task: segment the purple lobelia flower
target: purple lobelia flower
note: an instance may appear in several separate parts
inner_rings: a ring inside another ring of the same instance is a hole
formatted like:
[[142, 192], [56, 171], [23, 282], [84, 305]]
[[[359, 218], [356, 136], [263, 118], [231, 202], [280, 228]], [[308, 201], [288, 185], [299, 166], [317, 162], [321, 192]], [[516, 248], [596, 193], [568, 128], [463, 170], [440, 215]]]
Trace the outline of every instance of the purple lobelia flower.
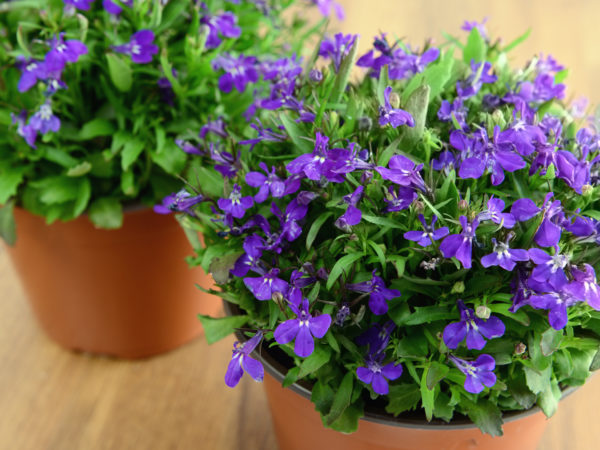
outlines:
[[220, 90], [226, 93], [230, 93], [234, 86], [239, 92], [243, 92], [249, 83], [258, 82], [259, 76], [256, 66], [257, 62], [255, 57], [246, 57], [242, 55], [235, 57], [228, 54], [221, 54], [214, 59], [212, 64], [214, 70], [222, 69], [226, 72], [219, 78], [218, 85]]
[[269, 142], [281, 142], [286, 140], [288, 136], [285, 133], [285, 129], [282, 125], [278, 126], [279, 133], [271, 128], [266, 127], [265, 128], [258, 118], [256, 119], [257, 123], [253, 123], [249, 126], [254, 129], [258, 132], [257, 138], [240, 141], [237, 143], [240, 145], [250, 145], [249, 151], [253, 150], [255, 145], [259, 143], [264, 141]]
[[275, 173], [276, 169], [274, 165], [269, 173], [267, 165], [263, 162], [259, 162], [259, 166], [266, 174], [266, 175], [262, 173], [253, 171], [246, 174], [246, 183], [250, 186], [255, 187], [259, 187], [259, 192], [254, 196], [254, 200], [258, 203], [264, 202], [268, 198], [269, 193], [275, 198], [279, 198], [283, 196], [285, 191], [285, 184]]
[[438, 119], [444, 122], [452, 122], [454, 121], [460, 125], [461, 129], [466, 130], [468, 127], [466, 123], [466, 119], [468, 111], [464, 105], [462, 97], [458, 97], [451, 103], [445, 100], [443, 100], [441, 105], [437, 113]]
[[334, 222], [335, 226], [345, 231], [349, 231], [351, 226], [354, 226], [361, 222], [362, 212], [356, 207], [362, 197], [364, 190], [364, 186], [361, 185], [357, 187], [355, 191], [351, 194], [344, 196], [343, 200], [348, 206], [347, 211]]
[[427, 224], [424, 215], [420, 213], [418, 217], [423, 226], [424, 231], [409, 231], [404, 234], [404, 238], [408, 240], [417, 242], [420, 245], [424, 247], [431, 245], [436, 241], [448, 235], [449, 231], [448, 227], [441, 227], [436, 230], [435, 227], [438, 217], [434, 215], [432, 218], [431, 225]]
[[344, 20], [344, 11], [342, 6], [337, 2], [333, 0], [309, 0], [318, 7], [321, 14], [325, 17], [329, 17], [331, 11], [333, 10], [339, 20]]
[[[534, 292], [529, 298], [528, 303], [536, 309], [541, 309], [548, 310], [548, 320], [553, 329], [559, 330], [564, 328], [568, 321], [568, 317], [567, 308], [584, 299], [577, 296], [581, 292], [576, 286], [574, 289], [569, 285], [564, 285], [562, 288], [548, 292]], [[537, 283], [530, 283], [531, 286]]]
[[360, 149], [360, 146], [356, 142], [351, 142], [347, 149], [341, 148], [332, 149], [328, 154], [331, 160], [335, 160], [335, 164], [331, 168], [331, 172], [338, 174], [345, 174], [350, 173], [356, 170], [372, 170], [375, 166], [368, 162], [369, 158], [369, 151], [366, 149]]
[[272, 299], [273, 294], [278, 293], [285, 294], [288, 290], [289, 285], [285, 280], [278, 278], [279, 273], [279, 269], [273, 268], [262, 276], [257, 278], [253, 278], [247, 277], [243, 279], [245, 285], [254, 295], [257, 299], [263, 301]]
[[161, 204], [153, 206], [154, 212], [161, 214], [169, 214], [173, 212], [183, 212], [192, 215], [194, 214], [191, 208], [205, 200], [204, 196], [201, 194], [195, 195], [195, 196], [183, 189], [178, 192], [167, 196], [163, 199]]
[[337, 73], [343, 60], [349, 53], [356, 41], [357, 35], [338, 33], [332, 38], [334, 39], [328, 38], [323, 39], [319, 52], [319, 55], [326, 58], [331, 58]]
[[494, 246], [493, 253], [486, 255], [481, 258], [481, 264], [486, 268], [493, 266], [499, 266], [508, 271], [512, 271], [518, 262], [529, 261], [529, 255], [526, 249], [511, 249], [508, 244], [508, 240], [513, 236], [509, 236], [505, 242], [499, 242], [494, 238], [491, 239]]
[[505, 147], [511, 147], [518, 153], [523, 156], [529, 156], [535, 151], [537, 147], [546, 143], [547, 139], [540, 127], [536, 125], [531, 125], [522, 120], [516, 120], [511, 126], [500, 133], [497, 143]]
[[329, 144], [329, 138], [317, 131], [315, 141], [315, 146], [313, 152], [309, 154], [303, 154], [288, 163], [286, 167], [289, 172], [293, 174], [298, 174], [302, 173], [311, 180], [316, 181], [320, 181], [322, 177], [326, 176], [333, 164], [328, 160]]
[[437, 159], [431, 159], [431, 167], [435, 170], [439, 171], [443, 170], [447, 174], [449, 174], [451, 170], [455, 169], [456, 159], [453, 153], [448, 150], [443, 150], [439, 155]]
[[281, 236], [291, 242], [297, 239], [302, 233], [302, 229], [298, 222], [305, 218], [308, 211], [307, 204], [303, 203], [300, 193], [297, 198], [293, 199], [287, 206], [284, 214], [280, 211], [276, 204], [272, 202], [271, 211], [280, 221], [281, 229]]
[[388, 191], [385, 195], [384, 199], [386, 203], [386, 206], [383, 211], [386, 212], [397, 212], [409, 208], [412, 203], [419, 197], [417, 193], [413, 188], [402, 186], [398, 186], [397, 190], [393, 186], [389, 186]]
[[57, 36], [53, 37], [50, 42], [49, 40], [50, 50], [45, 57], [45, 67], [48, 72], [59, 72], [63, 70], [66, 63], [72, 63], [77, 61], [80, 56], [88, 53], [87, 47], [81, 42], [77, 40], [72, 40], [64, 41], [64, 33], [61, 33]]
[[290, 277], [290, 286], [287, 295], [288, 300], [297, 307], [299, 307], [301, 303], [303, 297], [302, 292], [302, 288], [312, 285], [316, 280], [316, 278], [312, 276], [304, 276], [307, 275], [303, 272], [298, 270], [293, 270], [293, 271]]
[[95, 0], [63, 0], [65, 4], [65, 5], [69, 5], [80, 10], [82, 10], [86, 11], [90, 9], [91, 5], [94, 1]]
[[462, 300], [458, 300], [457, 304], [460, 312], [461, 320], [458, 322], [451, 323], [445, 327], [443, 334], [443, 340], [447, 347], [451, 349], [456, 349], [461, 342], [466, 338], [466, 344], [468, 349], [482, 350], [486, 343], [485, 339], [491, 339], [503, 336], [505, 331], [505, 324], [498, 318], [492, 315], [486, 320], [477, 317], [473, 309], [466, 307]]
[[464, 385], [465, 390], [470, 393], [477, 394], [484, 390], [484, 386], [491, 387], [495, 385], [496, 381], [496, 375], [492, 372], [495, 368], [495, 361], [493, 357], [487, 354], [483, 354], [478, 356], [475, 361], [467, 361], [452, 355], [448, 356], [458, 369], [466, 375], [466, 379]]
[[488, 38], [487, 30], [485, 24], [489, 18], [485, 17], [481, 22], [473, 21], [465, 21], [461, 27], [462, 30], [470, 32], [472, 29], [477, 29], [481, 37], [487, 40]]
[[472, 74], [465, 80], [459, 80], [456, 84], [457, 94], [462, 98], [468, 98], [477, 94], [484, 83], [493, 83], [497, 80], [497, 76], [487, 72], [492, 69], [492, 65], [488, 62], [477, 63], [472, 60], [471, 63], [471, 68]]
[[536, 265], [531, 274], [531, 278], [539, 283], [543, 283], [547, 282], [554, 289], [560, 289], [568, 283], [568, 280], [564, 270], [569, 263], [569, 257], [559, 252], [558, 247], [556, 247], [556, 253], [552, 256], [540, 249], [534, 248], [528, 249], [529, 257]]
[[206, 49], [213, 49], [217, 47], [222, 43], [220, 35], [227, 38], [237, 38], [241, 35], [241, 30], [237, 25], [237, 18], [232, 12], [226, 12], [222, 14], [213, 16], [207, 15], [200, 19], [200, 23], [207, 26], [209, 30], [206, 42]]
[[382, 126], [389, 124], [394, 128], [402, 125], [406, 125], [410, 127], [414, 127], [414, 119], [410, 113], [401, 109], [393, 108], [390, 103], [390, 96], [392, 92], [392, 87], [388, 86], [384, 92], [385, 105], [379, 107], [379, 125]]
[[231, 214], [235, 218], [242, 218], [245, 214], [246, 210], [252, 207], [254, 203], [252, 196], [243, 197], [241, 193], [241, 187], [235, 183], [232, 191], [228, 198], [220, 198], [217, 203], [220, 209]]
[[[103, 0], [103, 7], [108, 13], [116, 16], [120, 15], [123, 9], [120, 5], [111, 0]], [[120, 3], [128, 7], [133, 7], [133, 0], [120, 0]]]
[[491, 173], [492, 184], [496, 186], [502, 183], [505, 177], [504, 171], [512, 172], [526, 167], [526, 163], [520, 155], [514, 151], [512, 146], [501, 143], [501, 135], [500, 126], [495, 126], [493, 134], [493, 138], [490, 142], [486, 131], [481, 129], [476, 131], [471, 138], [467, 137], [463, 132], [456, 130], [451, 133], [450, 138], [450, 142], [453, 147], [461, 151], [464, 157], [459, 170], [459, 177], [464, 179], [469, 178], [479, 179], [487, 170]]
[[376, 323], [367, 330], [358, 336], [355, 340], [358, 345], [365, 346], [369, 345], [369, 354], [375, 354], [383, 352], [386, 348], [389, 342], [392, 332], [395, 328], [395, 325], [393, 321], [389, 320], [383, 325]]
[[386, 358], [384, 353], [374, 354], [370, 354], [365, 361], [366, 365], [365, 367], [358, 367], [356, 371], [357, 376], [364, 384], [371, 384], [374, 392], [381, 395], [387, 395], [389, 392], [388, 380], [394, 380], [400, 377], [403, 371], [401, 364], [392, 361], [385, 365], [383, 365], [383, 360]]
[[314, 352], [314, 338], [322, 338], [327, 332], [331, 324], [331, 315], [323, 314], [316, 316], [312, 316], [309, 311], [309, 302], [305, 297], [299, 306], [293, 304], [289, 304], [290, 309], [296, 314], [297, 318], [288, 320], [280, 324], [274, 331], [274, 337], [278, 344], [286, 344], [295, 339], [294, 353], [301, 357], [308, 357]]
[[569, 290], [578, 298], [585, 299], [589, 306], [590, 306], [596, 310], [600, 310], [600, 287], [598, 286], [595, 272], [592, 266], [588, 264], [584, 264], [584, 269], [583, 271], [572, 266], [571, 270], [574, 280], [569, 286]]
[[17, 126], [17, 134], [23, 138], [30, 147], [36, 148], [35, 142], [37, 137], [37, 131], [31, 124], [27, 125], [26, 123], [27, 119], [27, 112], [24, 110], [18, 115], [11, 113], [12, 124]]
[[546, 194], [542, 208], [538, 208], [532, 200], [528, 198], [519, 199], [514, 202], [511, 208], [511, 213], [517, 221], [526, 221], [532, 218], [541, 212], [543, 217], [540, 225], [534, 237], [535, 242], [542, 247], [549, 247], [557, 245], [560, 240], [562, 230], [562, 226], [567, 224], [561, 205], [560, 200], [551, 201], [554, 194], [551, 192]]
[[22, 56], [18, 56], [16, 65], [22, 72], [18, 85], [18, 90], [22, 93], [27, 91], [32, 87], [40, 80], [44, 80], [47, 76], [45, 62], [33, 59], [26, 59]]
[[427, 191], [428, 189], [420, 173], [420, 172], [424, 164], [415, 165], [415, 163], [408, 158], [402, 155], [393, 155], [388, 164], [389, 168], [379, 167], [374, 168], [383, 178], [401, 186], [410, 187], [423, 191]]
[[225, 122], [222, 116], [217, 118], [217, 119], [209, 121], [204, 125], [200, 128], [199, 137], [204, 140], [208, 134], [213, 134], [221, 138], [227, 138], [228, 134], [225, 128], [226, 126]]
[[514, 227], [516, 221], [514, 217], [511, 213], [505, 213], [501, 212], [505, 209], [505, 202], [501, 199], [495, 198], [492, 196], [488, 201], [486, 210], [482, 211], [477, 217], [480, 221], [490, 220], [495, 223], [498, 224], [504, 228], [510, 229]]
[[234, 387], [238, 384], [245, 371], [256, 381], [262, 381], [264, 376], [264, 369], [261, 363], [249, 355], [259, 344], [263, 337], [263, 331], [258, 331], [254, 336], [244, 343], [235, 342], [234, 345], [232, 358], [228, 366], [225, 376], [225, 382], [227, 386]]
[[60, 129], [61, 123], [59, 118], [53, 114], [52, 108], [50, 103], [48, 100], [46, 103], [42, 104], [37, 112], [30, 118], [29, 123], [32, 129], [37, 131], [41, 134], [45, 134], [51, 131], [56, 132]]
[[223, 149], [224, 146], [220, 143], [209, 142], [209, 157], [218, 164], [215, 164], [214, 169], [221, 173], [226, 178], [231, 178], [235, 177], [240, 167], [239, 158], [239, 151], [237, 159], [230, 153]]
[[130, 56], [133, 62], [139, 64], [146, 64], [151, 62], [154, 55], [158, 53], [159, 47], [153, 44], [155, 36], [152, 30], [144, 29], [133, 34], [130, 39], [130, 43], [112, 47], [115, 52], [131, 55]]
[[451, 235], [446, 237], [440, 246], [440, 250], [446, 258], [456, 257], [463, 265], [464, 268], [469, 269], [472, 265], [472, 245], [473, 241], [476, 237], [475, 233], [479, 223], [479, 219], [475, 219], [470, 224], [465, 216], [460, 216], [459, 220], [462, 227], [462, 233]]
[[351, 291], [370, 294], [369, 299], [369, 307], [372, 312], [377, 315], [384, 315], [388, 310], [388, 305], [387, 301], [400, 297], [401, 294], [399, 290], [387, 288], [383, 279], [375, 275], [376, 271], [374, 270], [372, 275], [372, 279], [364, 282], [352, 284], [347, 284], [346, 288]]
[[266, 274], [264, 270], [260, 265], [260, 259], [262, 256], [264, 245], [264, 240], [259, 236], [254, 234], [246, 237], [243, 246], [245, 253], [240, 256], [235, 263], [234, 268], [229, 271], [236, 277], [245, 277], [250, 269], [251, 270], [262, 275]]

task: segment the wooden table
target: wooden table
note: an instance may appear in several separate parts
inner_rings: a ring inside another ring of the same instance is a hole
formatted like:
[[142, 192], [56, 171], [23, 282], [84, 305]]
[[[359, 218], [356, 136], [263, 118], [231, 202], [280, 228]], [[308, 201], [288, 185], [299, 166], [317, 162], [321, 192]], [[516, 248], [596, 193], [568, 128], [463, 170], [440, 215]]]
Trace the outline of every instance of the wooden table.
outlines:
[[[0, 450], [95, 450], [99, 449], [138, 450], [190, 449], [221, 450], [275, 450], [277, 446], [261, 385], [245, 377], [236, 389], [227, 388], [222, 382], [233, 340], [229, 338], [209, 347], [202, 338], [168, 354], [143, 361], [132, 362], [72, 353], [61, 349], [46, 337], [36, 324], [3, 247], [0, 248]], [[600, 428], [597, 424], [600, 395], [600, 377], [596, 377], [587, 385], [562, 402], [559, 412], [551, 420], [539, 450], [594, 450], [600, 438]]]

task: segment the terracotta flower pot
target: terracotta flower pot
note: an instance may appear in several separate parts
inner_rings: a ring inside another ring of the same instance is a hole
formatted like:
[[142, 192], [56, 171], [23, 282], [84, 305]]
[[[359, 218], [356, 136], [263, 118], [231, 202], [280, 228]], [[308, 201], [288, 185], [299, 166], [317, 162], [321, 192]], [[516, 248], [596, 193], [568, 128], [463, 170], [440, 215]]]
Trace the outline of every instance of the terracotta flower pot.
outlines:
[[[310, 385], [296, 383], [285, 389], [281, 384], [288, 369], [273, 354], [278, 350], [262, 345], [253, 352], [252, 356], [262, 361], [265, 371], [264, 385], [280, 450], [328, 449], [359, 450], [504, 450], [508, 449], [523, 450], [536, 450], [547, 424], [547, 419], [540, 409], [536, 407], [527, 411], [508, 414], [504, 417], [503, 436], [495, 437], [482, 433], [474, 424], [467, 420], [457, 421], [447, 424], [441, 421], [427, 422], [423, 419], [402, 416], [395, 418], [384, 411], [365, 411], [365, 417], [359, 421], [358, 431], [351, 434], [344, 434], [324, 427], [319, 414], [310, 400]], [[239, 313], [237, 306], [224, 302], [226, 315]], [[248, 339], [238, 331], [237, 336], [241, 342]], [[569, 388], [563, 392], [563, 397], [571, 393], [575, 388]]]
[[132, 210], [125, 213], [123, 227], [117, 230], [99, 230], [84, 216], [69, 222], [57, 222], [48, 226], [42, 218], [16, 207], [15, 212], [18, 238], [16, 245], [7, 249], [37, 318], [47, 334], [61, 345], [69, 349], [128, 358], [139, 358], [154, 355], [178, 347], [201, 333], [201, 327], [196, 314], [217, 314], [221, 307], [220, 301], [196, 288], [195, 283], [208, 288], [213, 280], [200, 269], [189, 269], [184, 258], [191, 253], [191, 247], [174, 217], [158, 215], [149, 209]]

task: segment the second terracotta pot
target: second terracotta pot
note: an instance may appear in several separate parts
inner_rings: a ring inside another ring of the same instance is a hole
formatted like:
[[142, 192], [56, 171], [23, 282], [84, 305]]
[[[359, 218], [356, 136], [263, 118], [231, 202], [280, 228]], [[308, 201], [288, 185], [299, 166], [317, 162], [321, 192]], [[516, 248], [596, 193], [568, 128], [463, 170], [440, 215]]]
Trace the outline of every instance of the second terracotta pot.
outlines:
[[193, 252], [175, 217], [158, 215], [148, 208], [126, 212], [122, 228], [115, 230], [101, 230], [94, 227], [87, 217], [46, 225], [44, 219], [17, 208], [15, 214], [18, 235], [17, 242], [8, 252], [36, 316], [45, 332], [61, 345], [69, 349], [128, 358], [138, 358], [150, 356], [176, 348], [201, 333], [201, 327], [196, 314], [218, 314], [221, 308], [220, 300], [197, 289], [196, 284], [209, 288], [213, 280], [199, 268], [189, 269], [184, 259]]

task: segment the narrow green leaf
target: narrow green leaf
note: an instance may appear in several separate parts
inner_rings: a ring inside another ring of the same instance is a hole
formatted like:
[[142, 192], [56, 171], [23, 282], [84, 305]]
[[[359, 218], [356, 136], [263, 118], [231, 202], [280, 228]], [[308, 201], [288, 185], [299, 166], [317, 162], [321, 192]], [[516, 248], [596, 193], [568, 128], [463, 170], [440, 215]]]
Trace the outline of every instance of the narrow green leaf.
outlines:
[[372, 240], [368, 240], [367, 242], [373, 249], [377, 255], [378, 257], [383, 270], [385, 271], [386, 265], [386, 257], [384, 252], [380, 246]]
[[127, 171], [131, 165], [135, 162], [143, 150], [145, 145], [144, 140], [133, 138], [126, 142], [123, 148], [121, 155], [121, 165], [123, 171]]
[[470, 33], [468, 37], [466, 46], [463, 50], [463, 59], [465, 63], [470, 64], [472, 60], [477, 63], [484, 61], [486, 56], [487, 48], [485, 41], [482, 37], [477, 28], [473, 28]]
[[354, 373], [349, 371], [344, 376], [334, 396], [332, 405], [330, 411], [324, 419], [325, 423], [329, 426], [335, 422], [340, 417], [344, 411], [350, 404], [352, 394], [353, 386]]
[[410, 96], [409, 96], [404, 109], [411, 114], [415, 122], [414, 127], [403, 127], [402, 132], [402, 138], [400, 144], [400, 148], [411, 150], [422, 140], [424, 131], [430, 96], [431, 88], [427, 85], [423, 85], [415, 89]]
[[388, 65], [384, 65], [381, 69], [379, 79], [377, 85], [377, 98], [380, 105], [385, 105], [385, 99], [384, 95], [386, 87], [390, 86], [389, 73]]
[[427, 375], [426, 381], [427, 389], [432, 390], [448, 373], [450, 368], [446, 365], [435, 361], [433, 361], [430, 365]]
[[339, 103], [342, 97], [348, 84], [349, 78], [352, 71], [355, 66], [359, 43], [359, 37], [356, 36], [355, 42], [347, 55], [343, 59], [336, 77], [334, 87], [329, 100], [330, 103]]
[[510, 51], [519, 45], [526, 40], [529, 36], [531, 32], [531, 28], [524, 33], [520, 36], [508, 44], [503, 50], [506, 53]]
[[302, 132], [302, 131], [298, 124], [291, 119], [285, 114], [281, 113], [279, 117], [286, 131], [294, 143], [302, 153], [309, 153], [313, 151], [312, 146], [310, 142], [302, 137], [306, 134]]
[[334, 283], [340, 276], [344, 271], [348, 272], [348, 270], [353, 263], [365, 255], [362, 253], [352, 253], [342, 257], [336, 262], [331, 271], [328, 279], [326, 285], [327, 290], [330, 290]]
[[78, 134], [78, 140], [87, 140], [95, 138], [101, 136], [108, 136], [112, 135], [115, 131], [114, 125], [111, 121], [104, 119], [100, 118], [96, 118], [84, 124]]
[[301, 378], [316, 371], [324, 365], [330, 361], [331, 355], [331, 350], [329, 347], [322, 345], [316, 345], [314, 350], [312, 354], [308, 357], [304, 359], [300, 365], [300, 370], [298, 374], [298, 378]]
[[204, 315], [197, 315], [204, 329], [206, 340], [210, 345], [231, 334], [238, 328], [244, 325], [248, 321], [248, 316], [230, 316], [222, 318], [214, 318]]
[[109, 73], [111, 80], [117, 89], [122, 92], [129, 92], [131, 89], [133, 81], [131, 66], [122, 58], [112, 53], [109, 53], [105, 56], [107, 57]]
[[427, 388], [427, 380], [430, 366], [426, 366], [423, 372], [421, 379], [420, 387], [421, 399], [423, 407], [425, 411], [426, 418], [428, 421], [432, 421], [435, 396], [435, 390]]
[[327, 219], [333, 215], [333, 213], [329, 212], [320, 215], [312, 224], [307, 235], [306, 242], [306, 248], [308, 251], [311, 247], [319, 231]]
[[90, 172], [92, 168], [92, 164], [91, 163], [87, 161], [83, 161], [72, 167], [67, 171], [66, 175], [70, 177], [79, 177], [84, 175]]

